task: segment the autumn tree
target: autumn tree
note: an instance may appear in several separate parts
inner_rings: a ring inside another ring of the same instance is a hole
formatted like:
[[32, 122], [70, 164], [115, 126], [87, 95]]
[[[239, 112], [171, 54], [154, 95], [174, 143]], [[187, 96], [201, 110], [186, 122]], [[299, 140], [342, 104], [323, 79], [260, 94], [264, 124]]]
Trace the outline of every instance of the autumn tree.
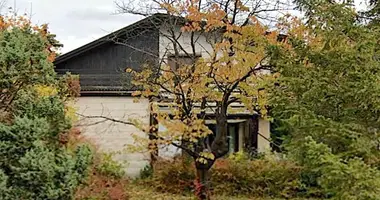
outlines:
[[270, 93], [271, 110], [272, 116], [281, 121], [281, 128], [286, 130], [289, 134], [285, 147], [289, 151], [289, 155], [304, 167], [305, 172], [304, 184], [308, 190], [312, 187], [322, 188], [322, 198], [332, 197], [338, 199], [377, 199], [380, 190], [379, 155], [379, 124], [380, 64], [378, 59], [379, 51], [379, 30], [376, 24], [361, 22], [351, 2], [327, 1], [319, 1], [313, 5], [311, 1], [298, 1], [298, 5], [306, 14], [304, 20], [289, 17], [279, 24], [280, 28], [287, 30], [287, 43], [293, 47], [283, 51], [278, 51], [271, 61], [281, 75], [276, 81], [276, 85]]
[[[264, 85], [268, 80], [272, 79], [277, 75], [268, 73], [272, 69], [268, 62], [270, 58], [269, 54], [275, 46], [280, 45], [278, 32], [270, 32], [259, 20], [265, 11], [275, 11], [280, 9], [280, 2], [266, 4], [261, 1], [208, 1], [196, 0], [184, 1], [153, 1], [147, 6], [148, 10], [136, 10], [128, 4], [118, 4], [122, 12], [138, 14], [146, 16], [155, 11], [164, 14], [164, 23], [158, 23], [157, 28], [160, 32], [160, 37], [169, 42], [157, 64], [146, 64], [142, 71], [126, 70], [133, 75], [134, 79], [133, 83], [143, 89], [135, 94], [143, 97], [152, 99], [151, 112], [157, 123], [145, 130], [149, 133], [152, 152], [157, 146], [172, 145], [181, 149], [194, 159], [197, 171], [198, 185], [197, 196], [201, 199], [210, 199], [207, 190], [209, 177], [208, 172], [215, 160], [222, 157], [228, 153], [228, 134], [227, 117], [232, 112], [247, 112], [252, 114], [257, 113], [263, 117], [267, 115], [267, 100]], [[215, 134], [206, 126], [205, 121], [209, 115], [215, 116], [216, 124]], [[239, 103], [245, 107], [238, 111], [232, 109], [232, 103]], [[158, 123], [166, 127], [167, 131], [158, 131]], [[200, 48], [204, 55], [199, 55]]]

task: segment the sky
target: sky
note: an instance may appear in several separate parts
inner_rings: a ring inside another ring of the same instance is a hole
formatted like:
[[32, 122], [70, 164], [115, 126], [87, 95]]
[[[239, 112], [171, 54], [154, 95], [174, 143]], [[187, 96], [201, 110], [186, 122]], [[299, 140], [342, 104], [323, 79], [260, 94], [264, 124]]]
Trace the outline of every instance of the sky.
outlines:
[[[126, 14], [115, 14], [117, 10], [114, 0], [66, 0], [62, 1], [56, 0], [16, 0], [16, 9], [19, 14], [27, 13], [29, 16], [32, 12], [31, 18], [33, 23], [39, 24], [48, 23], [51, 32], [57, 35], [57, 39], [64, 45], [60, 52], [65, 53], [79, 47], [103, 36], [137, 21], [143, 18], [139, 16]], [[14, 0], [7, 0], [7, 5], [1, 12], [6, 12], [9, 7], [14, 7]]]
[[[31, 16], [33, 23], [39, 24], [48, 23], [51, 32], [57, 35], [57, 39], [65, 46], [60, 51], [61, 53], [65, 53], [99, 38], [105, 35], [128, 25], [143, 18], [140, 16], [125, 14], [116, 14], [117, 8], [114, 0], [66, 0], [62, 1], [58, 0], [0, 0], [1, 1], [6, 1], [7, 5], [1, 12], [6, 12], [8, 7], [14, 7], [16, 4], [16, 9], [19, 14], [26, 13]], [[363, 0], [356, 0], [356, 5], [360, 7], [358, 2]]]

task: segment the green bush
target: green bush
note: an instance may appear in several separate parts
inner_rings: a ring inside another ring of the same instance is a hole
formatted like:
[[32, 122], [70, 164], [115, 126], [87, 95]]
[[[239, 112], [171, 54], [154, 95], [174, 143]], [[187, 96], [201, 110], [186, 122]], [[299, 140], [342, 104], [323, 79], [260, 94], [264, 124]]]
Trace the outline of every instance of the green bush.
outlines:
[[355, 200], [375, 200], [380, 199], [380, 171], [370, 166], [358, 158], [342, 159], [338, 156], [333, 154], [331, 148], [324, 144], [315, 142], [311, 137], [307, 137], [304, 143], [292, 152], [291, 152], [294, 157], [304, 168], [304, 174], [309, 174], [308, 179], [304, 179], [302, 180], [310, 189], [312, 184], [319, 187], [324, 198]]
[[6, 199], [6, 194], [9, 193], [8, 190], [7, 185], [8, 177], [0, 168], [0, 199]]
[[[249, 160], [247, 156], [243, 154], [217, 160], [210, 172], [211, 178], [211, 189], [214, 194], [221, 194], [229, 196], [233, 196], [242, 195], [260, 197], [264, 196], [279, 197], [289, 197], [296, 196], [298, 191], [301, 186], [300, 181], [301, 168], [289, 161], [264, 157], [263, 159]], [[165, 192], [182, 194], [184, 192], [190, 192], [194, 189], [193, 182], [195, 179], [195, 172], [193, 164], [186, 163], [179, 159], [172, 161], [159, 161], [154, 166], [154, 173], [152, 178], [143, 180], [146, 183], [160, 191]]]
[[[46, 141], [51, 140], [52, 136], [49, 130], [50, 126], [46, 120], [41, 118], [37, 118], [32, 120], [27, 118], [21, 118], [17, 117], [11, 126], [4, 124], [0, 124], [0, 168], [3, 169], [6, 174], [10, 165], [16, 165], [22, 157], [24, 157], [27, 152], [36, 147], [36, 144], [41, 141]], [[51, 144], [52, 148], [56, 148], [56, 146]], [[50, 145], [50, 143], [46, 143], [46, 145]]]
[[147, 179], [153, 177], [153, 172], [154, 174], [153, 167], [150, 165], [146, 165], [140, 172], [140, 176], [138, 176], [142, 179]]
[[74, 198], [74, 193], [79, 185], [87, 177], [88, 169], [92, 162], [92, 150], [86, 145], [79, 145], [71, 149], [63, 144], [62, 138], [71, 126], [71, 121], [67, 114], [67, 105], [70, 94], [69, 88], [78, 88], [76, 84], [70, 84], [75, 87], [65, 86], [66, 81], [59, 81], [54, 70], [55, 48], [62, 46], [54, 39], [55, 35], [49, 33], [46, 25], [38, 26], [32, 25], [30, 21], [24, 17], [11, 16], [7, 17], [0, 16], [0, 20], [4, 26], [0, 31], [0, 64], [2, 68], [0, 72], [0, 177], [0, 199], [5, 200], [21, 199], [26, 200], [68, 200]]
[[65, 147], [55, 146], [49, 143], [46, 139], [51, 137], [49, 129], [50, 125], [45, 119], [38, 118], [34, 119], [22, 118], [17, 117], [12, 125], [0, 124], [0, 163], [3, 173], [0, 173], [0, 190], [2, 190], [3, 199], [34, 199], [32, 200], [45, 199], [51, 200], [56, 199], [71, 199], [76, 188], [86, 176], [88, 167], [91, 163], [92, 159], [92, 152], [88, 146], [84, 145], [80, 146], [73, 152], [67, 151]]
[[59, 95], [39, 96], [33, 87], [26, 91], [21, 91], [14, 103], [14, 115], [22, 117], [26, 117], [31, 119], [36, 117], [41, 118], [46, 118], [50, 125], [49, 129], [53, 137], [64, 131], [70, 129], [71, 125], [70, 119], [65, 116], [65, 103], [63, 99]]
[[115, 178], [122, 178], [125, 174], [122, 164], [114, 160], [113, 159], [111, 154], [109, 154], [103, 153], [100, 157], [100, 161], [95, 167], [98, 173], [99, 173], [104, 176], [109, 176]]

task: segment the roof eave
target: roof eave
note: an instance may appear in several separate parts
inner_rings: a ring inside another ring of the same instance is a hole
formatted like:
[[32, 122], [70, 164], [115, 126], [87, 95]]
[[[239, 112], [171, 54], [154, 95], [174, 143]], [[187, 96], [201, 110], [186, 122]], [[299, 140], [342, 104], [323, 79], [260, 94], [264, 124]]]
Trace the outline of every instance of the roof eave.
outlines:
[[165, 14], [158, 13], [151, 16], [145, 18], [125, 27], [106, 35], [102, 37], [83, 46], [77, 48], [71, 51], [66, 53], [59, 56], [55, 59], [54, 64], [56, 65], [69, 59], [89, 50], [106, 43], [111, 42], [110, 38], [115, 36], [117, 37], [121, 35], [121, 34], [125, 34], [131, 31], [138, 26], [144, 23], [150, 22], [151, 23], [153, 19], [165, 17]]

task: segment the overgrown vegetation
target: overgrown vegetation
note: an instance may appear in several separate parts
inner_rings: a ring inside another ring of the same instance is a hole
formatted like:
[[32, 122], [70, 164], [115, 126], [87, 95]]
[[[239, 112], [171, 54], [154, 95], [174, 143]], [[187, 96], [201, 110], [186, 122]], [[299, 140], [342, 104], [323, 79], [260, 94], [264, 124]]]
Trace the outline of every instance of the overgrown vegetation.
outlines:
[[[237, 154], [224, 159], [218, 160], [210, 171], [211, 175], [211, 192], [215, 194], [233, 197], [234, 196], [263, 197], [270, 197], [287, 198], [296, 197], [301, 188], [301, 168], [289, 161], [275, 158], [274, 156], [268, 156], [261, 159], [250, 159], [242, 153]], [[165, 160], [159, 161], [153, 166], [154, 172], [150, 177], [144, 178], [141, 182], [149, 187], [153, 187], [156, 191], [176, 194], [189, 193], [195, 191], [196, 183], [194, 181], [196, 177], [196, 173], [193, 166], [195, 164], [190, 160], [184, 160], [179, 158], [172, 161]]]
[[59, 46], [52, 35], [47, 31], [47, 26], [32, 26], [28, 20], [22, 17], [0, 17], [0, 65], [1, 69], [0, 76], [0, 110], [1, 114], [0, 120], [0, 198], [6, 200], [16, 199], [35, 200], [41, 199], [57, 200], [72, 199], [76, 188], [86, 179], [88, 168], [92, 162], [92, 150], [86, 145], [79, 145], [74, 148], [68, 148], [61, 139], [71, 127], [72, 120], [69, 116], [67, 103], [72, 96], [61, 91], [70, 91], [70, 86], [65, 84], [56, 77], [52, 62], [55, 56], [54, 47]]
[[113, 177], [116, 178], [120, 178], [124, 177], [125, 173], [125, 172], [121, 164], [113, 159], [112, 156], [112, 154], [108, 153], [102, 153], [99, 158], [100, 160], [96, 166], [96, 170], [101, 174], [107, 176]]
[[[305, 198], [367, 200], [380, 200], [380, 136], [379, 132], [380, 94], [380, 82], [378, 1], [371, 1], [373, 6], [364, 16], [354, 10], [350, 1], [294, 1], [304, 13], [306, 21], [286, 15], [277, 26], [278, 32], [269, 33], [267, 28], [261, 25], [249, 6], [238, 0], [225, 2], [211, 3], [207, 9], [200, 9], [201, 1], [193, 0], [186, 3], [177, 0], [175, 4], [164, 3], [159, 5], [168, 15], [176, 17], [184, 15], [187, 21], [180, 31], [191, 34], [193, 39], [196, 32], [202, 31], [208, 33], [225, 29], [208, 58], [191, 57], [193, 64], [180, 67], [178, 61], [174, 70], [169, 66], [162, 70], [164, 75], [155, 80], [152, 71], [146, 70], [135, 72], [136, 84], [145, 88], [142, 96], [159, 98], [163, 89], [170, 93], [174, 103], [170, 107], [171, 115], [153, 106], [153, 113], [159, 122], [167, 126], [168, 130], [158, 134], [156, 124], [148, 129], [152, 147], [171, 144], [183, 149], [191, 158], [184, 156], [173, 161], [159, 160], [142, 170], [141, 179], [134, 182], [127, 179], [121, 165], [112, 159], [111, 155], [98, 153], [77, 136], [81, 134], [71, 126], [77, 117], [70, 103], [79, 93], [79, 82], [73, 75], [57, 78], [53, 66], [56, 48], [61, 46], [48, 31], [48, 26], [34, 26], [24, 17], [0, 17], [0, 199], [49, 200], [81, 199], [114, 200], [127, 199], [140, 191], [134, 191], [135, 183], [160, 193], [172, 194], [195, 193], [199, 199], [209, 199], [211, 195], [217, 194], [219, 199], [232, 199], [239, 196], [263, 198]], [[228, 151], [227, 134], [227, 120], [229, 105], [238, 102], [244, 104], [249, 111], [274, 118], [277, 127], [275, 140], [282, 144], [282, 154], [251, 158], [242, 152], [225, 158]], [[215, 115], [219, 132], [213, 135], [205, 124], [207, 108]], [[247, 14], [247, 23], [237, 23], [236, 17], [243, 13]], [[143, 198], [154, 198], [150, 190]], [[280, 38], [279, 31], [285, 31], [287, 35]], [[272, 73], [258, 73], [265, 69]], [[212, 108], [207, 104], [211, 102], [216, 103]], [[233, 3], [235, 10], [228, 9]]]
[[[158, 132], [156, 124], [146, 129], [151, 139], [151, 146], [174, 145], [193, 157], [195, 163], [160, 161], [154, 166], [153, 174], [149, 177], [150, 169], [145, 170], [146, 183], [160, 191], [175, 193], [193, 190], [199, 199], [209, 199], [208, 184], [212, 185], [211, 192], [232, 194], [236, 192], [248, 195], [289, 197], [300, 196], [327, 199], [380, 199], [379, 154], [379, 143], [380, 82], [378, 1], [370, 1], [369, 12], [356, 12], [354, 1], [308, 0], [295, 0], [298, 9], [305, 15], [301, 19], [287, 14], [279, 20], [274, 31], [270, 31], [258, 21], [254, 13], [247, 18], [246, 23], [235, 23], [247, 13], [251, 13], [256, 8], [241, 1], [193, 1], [160, 2], [158, 7], [167, 13], [168, 18], [184, 20], [180, 33], [190, 35], [191, 51], [187, 53], [181, 45], [176, 34], [166, 35], [172, 43], [174, 58], [174, 67], [167, 64], [159, 65], [156, 71], [149, 68], [133, 73], [136, 85], [144, 87], [144, 91], [136, 94], [166, 102], [170, 96], [174, 102], [169, 107], [170, 113], [160, 112], [159, 105], [153, 106], [152, 111], [158, 123], [166, 127], [166, 131]], [[241, 162], [233, 159], [217, 161], [226, 154], [227, 119], [231, 103], [241, 102], [249, 110], [274, 119], [277, 127], [274, 140], [283, 143], [277, 150], [287, 156], [286, 160], [269, 161], [260, 159]], [[211, 33], [215, 30], [219, 31], [208, 55], [199, 59], [195, 54], [197, 50], [195, 37], [203, 33]], [[217, 130], [214, 134], [205, 127], [206, 111], [215, 115]], [[182, 64], [179, 59], [181, 53], [189, 55], [190, 64]], [[168, 28], [178, 28], [178, 23], [171, 23]], [[163, 76], [155, 77], [158, 70]], [[132, 12], [127, 6], [123, 11]], [[266, 69], [271, 73], [259, 73]], [[283, 166], [282, 172], [277, 166]], [[242, 16], [236, 18], [237, 13]]]
[[128, 190], [130, 186], [130, 180], [124, 176], [124, 170], [121, 164], [113, 160], [111, 154], [106, 154], [98, 152], [94, 154], [95, 156], [94, 162], [91, 167], [90, 174], [88, 178], [77, 190], [75, 193], [75, 200], [124, 200], [129, 199], [129, 194]]
[[[307, 193], [325, 198], [342, 199], [379, 199], [380, 184], [379, 169], [379, 119], [380, 103], [379, 99], [380, 63], [378, 59], [379, 51], [379, 23], [360, 23], [360, 16], [349, 2], [322, 1], [318, 3], [311, 1], [297, 1], [298, 5], [305, 13], [305, 22], [298, 19], [286, 18], [281, 22], [279, 27], [289, 30], [286, 41], [290, 47], [289, 50], [279, 49], [274, 50], [271, 62], [276, 66], [275, 71], [281, 74], [275, 82], [271, 95], [272, 116], [282, 123], [278, 127], [287, 133], [284, 147], [287, 151], [288, 156], [296, 163], [304, 168], [302, 182]], [[317, 193], [312, 188], [318, 188]]]

